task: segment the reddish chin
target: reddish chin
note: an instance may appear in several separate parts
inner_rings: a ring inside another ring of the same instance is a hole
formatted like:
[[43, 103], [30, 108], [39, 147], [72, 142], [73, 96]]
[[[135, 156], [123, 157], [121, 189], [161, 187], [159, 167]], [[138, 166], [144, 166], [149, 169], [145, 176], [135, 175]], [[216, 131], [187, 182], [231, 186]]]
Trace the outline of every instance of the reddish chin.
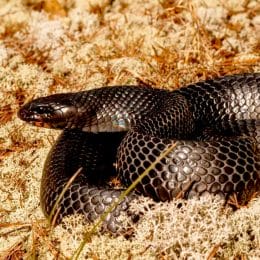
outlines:
[[32, 124], [38, 127], [42, 127], [49, 128], [52, 126], [48, 123], [44, 122], [37, 121], [39, 122], [33, 122]]

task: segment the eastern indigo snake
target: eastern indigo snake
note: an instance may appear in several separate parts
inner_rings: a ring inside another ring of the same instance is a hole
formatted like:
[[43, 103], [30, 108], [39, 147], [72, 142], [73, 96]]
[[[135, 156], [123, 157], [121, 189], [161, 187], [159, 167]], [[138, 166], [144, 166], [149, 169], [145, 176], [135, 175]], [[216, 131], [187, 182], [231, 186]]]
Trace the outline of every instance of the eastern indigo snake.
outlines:
[[166, 149], [175, 142], [175, 148], [153, 168], [136, 187], [135, 192], [125, 198], [107, 218], [104, 225], [109, 231], [116, 232], [121, 225], [118, 217], [122, 211], [128, 212], [129, 202], [139, 194], [152, 197], [156, 201], [169, 201], [181, 193], [185, 199], [210, 193], [219, 195], [227, 200], [234, 193], [239, 201], [246, 200], [255, 191], [259, 191], [260, 160], [259, 156], [260, 146], [260, 73], [249, 73], [249, 74], [233, 75], [192, 84], [174, 91], [163, 90], [137, 86], [113, 86], [74, 93], [58, 94], [36, 99], [26, 104], [17, 112], [21, 119], [34, 125], [59, 129], [63, 131], [51, 150], [45, 163], [41, 186], [41, 205], [46, 216], [48, 216], [57, 198], [72, 175], [81, 167], [82, 171], [66, 191], [60, 203], [60, 210], [56, 221], [59, 222], [63, 216], [75, 213], [83, 213], [88, 221], [94, 221], [119, 195], [122, 189], [115, 189], [109, 181], [116, 174], [124, 186], [131, 184]]

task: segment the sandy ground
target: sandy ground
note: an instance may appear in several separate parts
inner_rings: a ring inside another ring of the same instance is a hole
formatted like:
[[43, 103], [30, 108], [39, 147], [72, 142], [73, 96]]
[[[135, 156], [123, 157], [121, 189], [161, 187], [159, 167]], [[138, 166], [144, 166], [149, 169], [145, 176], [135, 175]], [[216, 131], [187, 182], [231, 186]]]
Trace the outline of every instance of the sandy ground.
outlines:
[[[203, 1], [125, 0], [75, 1], [0, 0], [0, 196], [0, 259], [65, 259], [72, 256], [82, 241], [86, 230], [91, 230], [91, 225], [85, 227], [79, 217], [73, 217], [54, 229], [50, 228], [41, 211], [39, 204], [39, 190], [43, 163], [50, 148], [59, 132], [30, 126], [19, 120], [16, 115], [19, 106], [32, 98], [53, 93], [83, 90], [107, 85], [126, 84], [142, 84], [162, 88], [174, 89], [189, 83], [226, 74], [259, 71], [260, 27], [259, 2], [243, 0], [223, 1], [219, 0]], [[253, 199], [249, 206], [233, 212], [229, 209], [223, 208], [222, 202], [212, 198], [202, 198], [201, 200], [179, 201], [156, 205], [154, 209], [147, 212], [135, 229], [135, 237], [130, 241], [122, 237], [112, 238], [108, 235], [92, 234], [85, 245], [80, 258], [99, 259], [260, 259], [260, 198]]]

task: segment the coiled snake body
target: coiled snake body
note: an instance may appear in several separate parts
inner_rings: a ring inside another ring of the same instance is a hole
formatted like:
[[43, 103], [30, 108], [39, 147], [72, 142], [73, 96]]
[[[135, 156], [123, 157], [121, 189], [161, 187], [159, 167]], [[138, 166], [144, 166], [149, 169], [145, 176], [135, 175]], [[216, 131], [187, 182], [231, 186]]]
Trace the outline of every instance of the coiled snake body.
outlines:
[[[111, 176], [118, 175], [122, 184], [126, 186], [130, 184], [151, 165], [162, 152], [174, 143], [175, 146], [171, 152], [156, 164], [154, 168], [141, 181], [136, 187], [135, 192], [126, 197], [106, 219], [104, 227], [112, 232], [117, 232], [121, 225], [118, 217], [122, 211], [128, 212], [128, 203], [140, 193], [151, 197], [157, 201], [169, 201], [181, 193], [184, 199], [211, 193], [227, 199], [234, 193], [239, 201], [245, 201], [255, 191], [259, 190], [260, 169], [259, 165], [260, 137], [260, 73], [246, 74], [227, 76], [190, 85], [174, 91], [161, 90], [137, 86], [115, 86], [74, 93], [58, 94], [36, 99], [24, 105], [18, 113], [20, 118], [35, 125], [64, 130], [51, 150], [45, 163], [41, 187], [41, 203], [44, 213], [48, 216], [57, 198], [72, 175], [81, 167], [81, 172], [62, 197], [57, 222], [64, 216], [75, 213], [83, 213], [88, 221], [94, 221], [119, 195], [122, 189], [114, 189], [109, 183]], [[116, 160], [117, 167], [112, 166]]]

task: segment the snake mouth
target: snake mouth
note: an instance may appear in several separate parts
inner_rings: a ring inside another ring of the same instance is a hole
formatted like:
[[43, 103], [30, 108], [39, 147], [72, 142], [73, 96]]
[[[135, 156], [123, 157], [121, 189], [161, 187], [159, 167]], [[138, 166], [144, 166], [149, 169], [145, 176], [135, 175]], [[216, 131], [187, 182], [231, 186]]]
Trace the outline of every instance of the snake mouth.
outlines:
[[22, 120], [27, 122], [28, 124], [39, 127], [51, 128], [52, 127], [52, 123], [46, 121], [46, 118], [43, 118], [41, 115], [33, 113], [23, 108], [21, 108], [18, 112], [18, 117]]
[[28, 123], [34, 126], [48, 128], [52, 128], [52, 124], [44, 122], [36, 121], [32, 121], [28, 122]]

